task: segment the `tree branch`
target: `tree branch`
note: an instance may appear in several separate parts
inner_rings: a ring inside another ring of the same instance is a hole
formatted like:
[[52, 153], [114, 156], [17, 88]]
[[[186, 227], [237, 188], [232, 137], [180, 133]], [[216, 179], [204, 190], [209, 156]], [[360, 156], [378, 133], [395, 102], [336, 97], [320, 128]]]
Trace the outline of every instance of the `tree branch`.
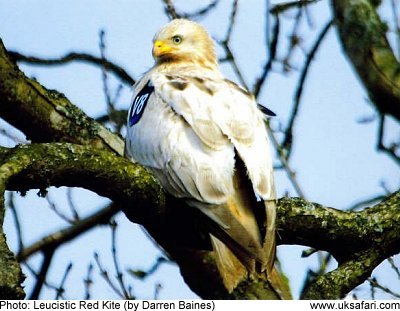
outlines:
[[0, 75], [2, 83], [0, 83], [0, 116], [5, 120], [25, 133], [33, 142], [51, 142], [55, 141], [68, 142], [94, 146], [97, 148], [111, 150], [121, 155], [123, 154], [124, 143], [121, 138], [111, 133], [102, 125], [94, 121], [83, 113], [80, 109], [75, 106], [62, 94], [53, 90], [47, 90], [37, 82], [31, 79], [27, 78], [9, 58], [1, 40], [0, 41]]
[[124, 83], [131, 87], [134, 83], [135, 85], [135, 80], [123, 68], [116, 64], [106, 59], [101, 57], [97, 57], [86, 53], [80, 53], [72, 52], [58, 58], [44, 58], [32, 56], [27, 56], [17, 52], [13, 51], [9, 51], [8, 54], [15, 62], [46, 66], [63, 65], [73, 62], [82, 62], [91, 64], [102, 68], [107, 71], [111, 72]]
[[332, 5], [335, 17], [335, 20], [342, 46], [354, 68], [364, 85], [371, 100], [377, 109], [383, 114], [390, 114], [398, 120], [400, 120], [400, 67], [386, 37], [387, 26], [382, 22], [371, 0], [331, 0]]

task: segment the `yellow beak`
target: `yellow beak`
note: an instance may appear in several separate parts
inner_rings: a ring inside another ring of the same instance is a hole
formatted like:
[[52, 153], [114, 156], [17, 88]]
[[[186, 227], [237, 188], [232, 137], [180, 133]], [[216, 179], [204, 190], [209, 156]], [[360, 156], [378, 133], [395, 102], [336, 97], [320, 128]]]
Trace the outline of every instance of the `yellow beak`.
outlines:
[[155, 41], [153, 46], [153, 50], [152, 52], [154, 57], [159, 57], [171, 51], [173, 49], [169, 45], [160, 40], [156, 40], [158, 41]]

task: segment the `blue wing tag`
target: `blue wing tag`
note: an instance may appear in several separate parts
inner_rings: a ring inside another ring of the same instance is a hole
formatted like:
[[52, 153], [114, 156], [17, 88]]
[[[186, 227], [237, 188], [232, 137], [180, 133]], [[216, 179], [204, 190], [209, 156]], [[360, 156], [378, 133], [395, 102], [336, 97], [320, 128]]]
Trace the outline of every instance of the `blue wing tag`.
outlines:
[[133, 126], [134, 125], [139, 121], [143, 114], [144, 110], [152, 92], [154, 91], [154, 86], [152, 86], [150, 80], [149, 80], [145, 86], [137, 95], [133, 100], [133, 101], [129, 110], [129, 126]]

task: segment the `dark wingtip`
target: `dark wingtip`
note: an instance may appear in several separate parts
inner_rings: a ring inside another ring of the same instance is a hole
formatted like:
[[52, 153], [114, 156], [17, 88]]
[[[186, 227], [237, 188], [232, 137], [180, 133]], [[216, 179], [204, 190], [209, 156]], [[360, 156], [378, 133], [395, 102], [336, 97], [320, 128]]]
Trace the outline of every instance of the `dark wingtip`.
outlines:
[[272, 111], [264, 106], [260, 104], [257, 104], [258, 108], [261, 110], [263, 114], [270, 116], [276, 116], [276, 114]]

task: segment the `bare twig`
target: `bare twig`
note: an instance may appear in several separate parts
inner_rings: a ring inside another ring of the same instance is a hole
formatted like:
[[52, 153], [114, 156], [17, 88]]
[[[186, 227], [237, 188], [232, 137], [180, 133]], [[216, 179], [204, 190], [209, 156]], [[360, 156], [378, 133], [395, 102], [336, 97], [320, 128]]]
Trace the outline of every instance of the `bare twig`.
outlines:
[[394, 21], [397, 45], [397, 56], [400, 60], [400, 26], [399, 21], [398, 6], [398, 1], [394, 0], [391, 0], [391, 4], [393, 17], [393, 21]]
[[124, 295], [112, 281], [109, 276], [107, 270], [104, 269], [100, 261], [98, 253], [94, 253], [94, 258], [100, 272], [101, 277], [103, 278], [110, 287], [120, 298], [124, 298]]
[[151, 268], [146, 271], [142, 270], [137, 270], [129, 269], [128, 271], [133, 277], [138, 278], [142, 280], [155, 273], [163, 263], [172, 263], [174, 262], [164, 257], [158, 257], [156, 261]]
[[346, 210], [353, 211], [355, 211], [361, 208], [366, 206], [370, 206], [371, 204], [376, 203], [382, 200], [385, 196], [383, 195], [380, 195], [365, 199], [364, 199], [354, 204]]
[[14, 196], [13, 192], [9, 192], [8, 201], [8, 206], [10, 209], [12, 213], [15, 225], [17, 236], [18, 245], [18, 249], [17, 251], [19, 254], [24, 247], [23, 239], [22, 234], [22, 229], [17, 210], [15, 204], [14, 200]]
[[[271, 5], [270, 0], [266, 0], [265, 3], [266, 10], [265, 15], [265, 35], [266, 47], [271, 47], [270, 32], [270, 15]], [[276, 17], [278, 17], [277, 15]]]
[[297, 180], [296, 175], [296, 174], [291, 167], [285, 155], [285, 153], [283, 149], [277, 140], [269, 125], [269, 123], [267, 123], [267, 128], [269, 135], [270, 136], [274, 147], [277, 152], [279, 159], [287, 174], [289, 179], [291, 182], [297, 193], [300, 197], [305, 198], [305, 195], [300, 185]]
[[373, 286], [393, 296], [393, 297], [400, 298], [400, 294], [394, 292], [388, 288], [382, 285], [377, 282], [376, 278], [368, 278], [369, 283]]
[[273, 14], [279, 14], [284, 12], [290, 9], [295, 8], [299, 8], [304, 7], [310, 4], [320, 1], [321, 0], [298, 0], [294, 1], [291, 1], [274, 5], [270, 11]]
[[111, 220], [112, 239], [112, 255], [114, 266], [116, 273], [116, 277], [121, 289], [123, 295], [125, 299], [131, 299], [134, 298], [130, 296], [129, 292], [126, 287], [124, 280], [123, 274], [120, 269], [117, 257], [116, 238], [117, 223], [113, 220], [112, 222]]
[[392, 268], [395, 272], [399, 280], [400, 280], [400, 271], [398, 267], [396, 266], [392, 257], [390, 257], [389, 256], [388, 261], [390, 264]]
[[249, 88], [237, 64], [234, 56], [230, 47], [230, 41], [234, 26], [236, 18], [238, 7], [238, 0], [234, 0], [233, 4], [232, 5], [232, 10], [229, 19], [229, 25], [224, 39], [217, 42], [221, 45], [225, 52], [225, 58], [220, 60], [220, 62], [228, 61], [231, 64], [232, 68], [239, 80], [239, 82], [244, 88], [249, 89]]
[[228, 29], [225, 37], [225, 41], [228, 42], [230, 41], [237, 14], [238, 8], [238, 0], [234, 0], [232, 5], [232, 9], [231, 13], [230, 18]]
[[68, 188], [67, 191], [67, 196], [68, 204], [70, 208], [71, 212], [72, 213], [74, 222], [76, 222], [80, 220], [80, 217], [77, 211], [76, 205], [74, 204], [72, 194], [72, 188]]
[[154, 295], [153, 299], [156, 300], [158, 299], [160, 292], [161, 291], [163, 287], [161, 283], [156, 283], [155, 286]]
[[253, 94], [257, 99], [259, 95], [262, 87], [272, 67], [273, 61], [275, 60], [278, 42], [280, 25], [279, 16], [277, 15], [275, 16], [275, 22], [273, 30], [273, 36], [272, 41], [269, 47], [269, 56], [262, 73], [255, 83], [254, 87], [253, 88]]
[[[25, 263], [23, 263], [24, 265], [35, 278], [37, 278], [39, 277], [39, 273], [36, 272], [29, 264]], [[46, 278], [43, 282], [43, 285], [46, 287], [55, 291], [57, 290], [57, 286], [53, 284], [51, 284]]]
[[163, 1], [165, 5], [165, 11], [167, 15], [168, 15], [170, 19], [174, 19], [181, 18], [181, 17], [177, 12], [172, 2], [172, 0], [163, 0]]
[[84, 298], [85, 300], [89, 300], [91, 298], [90, 289], [93, 283], [92, 277], [93, 267], [92, 263], [89, 263], [86, 277], [84, 280], [85, 294]]
[[[108, 83], [108, 78], [106, 70], [102, 67], [102, 76], [103, 92], [106, 99], [107, 108], [107, 112], [110, 114], [114, 109], [114, 104], [111, 99]], [[106, 48], [105, 41], [105, 32], [106, 31], [102, 30], [99, 33], [99, 47], [100, 51], [101, 59], [104, 60], [106, 59], [105, 52]]]
[[375, 284], [374, 286], [371, 282], [369, 282], [370, 288], [370, 294], [372, 299], [375, 299], [376, 288]]
[[31, 64], [34, 65], [43, 65], [47, 66], [54, 65], [64, 65], [74, 61], [83, 62], [98, 66], [103, 68], [106, 70], [111, 72], [125, 84], [132, 86], [135, 82], [131, 75], [127, 73], [125, 69], [118, 65], [108, 60], [97, 57], [86, 53], [82, 53], [72, 52], [58, 58], [45, 58], [30, 56], [26, 56], [17, 52], [9, 51], [8, 53], [11, 58], [18, 62]]
[[34, 300], [38, 299], [42, 288], [46, 278], [46, 276], [55, 252], [55, 248], [50, 248], [43, 251], [43, 256], [44, 256], [40, 271], [36, 276], [37, 280], [33, 290], [29, 298], [30, 300]]
[[385, 146], [384, 142], [384, 133], [385, 115], [381, 114], [379, 119], [378, 136], [378, 140], [377, 149], [385, 153], [391, 158], [399, 165], [400, 165], [400, 156], [396, 155], [396, 151], [399, 147], [399, 145], [394, 143], [389, 147]]
[[45, 237], [31, 245], [25, 248], [17, 254], [17, 260], [21, 262], [26, 260], [29, 257], [38, 251], [50, 248], [56, 247], [80, 235], [80, 234], [89, 230], [97, 225], [107, 223], [111, 217], [117, 213], [119, 209], [115, 204], [111, 204], [106, 207], [83, 219], [77, 223], [71, 226], [56, 232]]
[[301, 98], [306, 77], [312, 61], [317, 51], [331, 26], [333, 22], [331, 19], [324, 27], [318, 36], [316, 41], [308, 54], [303, 68], [301, 72], [299, 80], [295, 93], [294, 100], [294, 105], [290, 117], [288, 125], [286, 129], [285, 134], [283, 141], [282, 146], [285, 150], [287, 159], [290, 157], [293, 138], [293, 131], [294, 123], [297, 117], [299, 110]]
[[75, 223], [74, 219], [72, 219], [59, 210], [57, 206], [50, 197], [49, 193], [47, 196], [46, 194], [46, 199], [49, 205], [50, 209], [54, 211], [59, 217], [65, 221], [70, 224], [74, 224]]
[[184, 18], [189, 19], [193, 19], [202, 17], [208, 13], [217, 6], [220, 1], [221, 0], [215, 0], [203, 8], [191, 13], [183, 13], [180, 15]]
[[59, 286], [56, 291], [55, 301], [61, 298], [64, 298], [63, 295], [65, 291], [64, 286], [64, 285], [66, 281], [67, 277], [72, 269], [72, 268], [73, 265], [71, 261], [67, 266], [62, 279]]

